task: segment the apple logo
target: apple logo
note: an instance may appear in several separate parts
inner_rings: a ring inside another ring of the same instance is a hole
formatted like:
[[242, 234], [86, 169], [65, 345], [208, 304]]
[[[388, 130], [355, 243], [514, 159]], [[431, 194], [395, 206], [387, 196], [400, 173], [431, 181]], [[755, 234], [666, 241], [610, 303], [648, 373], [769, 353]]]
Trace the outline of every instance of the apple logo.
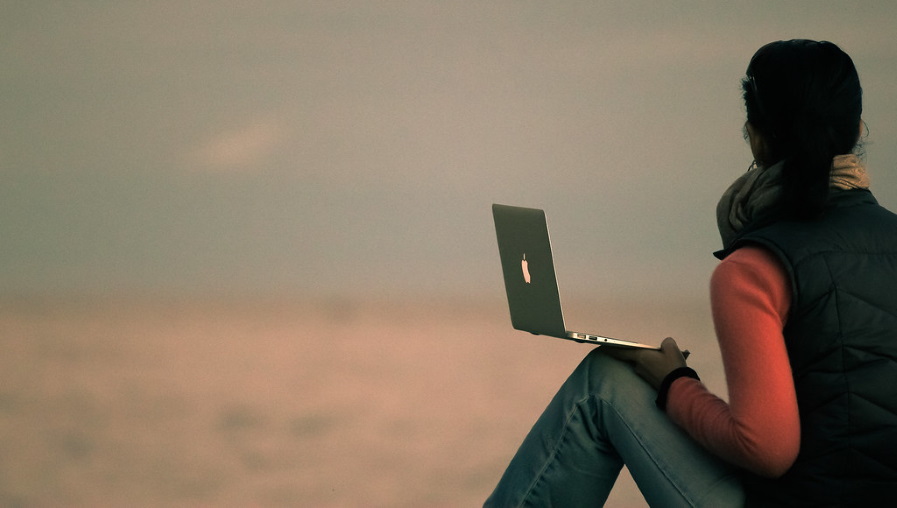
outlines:
[[528, 261], [527, 262], [525, 252], [521, 263], [522, 270], [525, 283], [530, 284], [531, 282], [531, 276], [528, 269]]

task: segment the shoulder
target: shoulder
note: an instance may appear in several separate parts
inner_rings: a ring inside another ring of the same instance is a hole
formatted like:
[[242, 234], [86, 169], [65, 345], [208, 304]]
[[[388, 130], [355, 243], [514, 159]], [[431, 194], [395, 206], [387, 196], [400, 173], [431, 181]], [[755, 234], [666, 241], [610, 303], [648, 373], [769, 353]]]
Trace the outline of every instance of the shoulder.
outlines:
[[711, 281], [711, 296], [716, 304], [723, 304], [750, 301], [775, 312], [783, 318], [786, 316], [791, 303], [791, 281], [789, 273], [778, 256], [766, 248], [758, 245], [747, 245], [738, 249], [721, 261], [714, 271]]
[[786, 282], [788, 278], [787, 272], [779, 257], [766, 247], [751, 244], [737, 249], [720, 262], [714, 273], [724, 277], [741, 276], [752, 274], [770, 279], [781, 279]]

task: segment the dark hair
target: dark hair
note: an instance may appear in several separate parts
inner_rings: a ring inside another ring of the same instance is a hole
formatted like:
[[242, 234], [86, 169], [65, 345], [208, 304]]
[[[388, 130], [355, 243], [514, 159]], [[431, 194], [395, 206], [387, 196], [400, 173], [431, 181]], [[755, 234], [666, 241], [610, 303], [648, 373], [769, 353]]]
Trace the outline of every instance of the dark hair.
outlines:
[[833, 43], [804, 40], [775, 41], [760, 48], [750, 60], [742, 86], [748, 121], [763, 136], [768, 149], [767, 160], [759, 162], [771, 163], [784, 160], [782, 209], [785, 214], [800, 219], [809, 219], [819, 216], [827, 205], [832, 160], [835, 155], [851, 153], [857, 145], [862, 111], [862, 91], [856, 69], [850, 57]]

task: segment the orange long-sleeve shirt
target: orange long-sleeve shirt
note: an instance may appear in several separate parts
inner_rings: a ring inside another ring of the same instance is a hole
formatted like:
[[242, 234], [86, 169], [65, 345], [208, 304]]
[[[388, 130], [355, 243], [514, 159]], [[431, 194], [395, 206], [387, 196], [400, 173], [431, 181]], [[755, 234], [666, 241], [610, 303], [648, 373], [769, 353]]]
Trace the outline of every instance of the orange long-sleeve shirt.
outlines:
[[700, 381], [689, 378], [680, 378], [671, 385], [668, 397], [667, 411], [671, 419], [711, 452], [730, 462], [762, 476], [777, 477], [785, 473], [795, 460], [800, 446], [800, 430], [798, 409], [790, 365], [783, 337], [783, 330], [791, 303], [790, 283], [786, 271], [771, 253], [759, 247], [745, 247], [734, 252], [718, 265], [711, 279], [711, 300], [713, 319], [724, 365], [729, 396], [729, 404], [708, 391]]

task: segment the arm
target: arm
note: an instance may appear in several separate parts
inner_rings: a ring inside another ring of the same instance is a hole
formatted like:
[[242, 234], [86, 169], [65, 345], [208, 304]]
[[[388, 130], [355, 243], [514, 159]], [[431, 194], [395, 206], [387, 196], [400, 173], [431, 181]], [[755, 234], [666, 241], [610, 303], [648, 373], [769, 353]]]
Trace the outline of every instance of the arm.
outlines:
[[725, 370], [730, 400], [728, 404], [712, 394], [697, 380], [686, 378], [676, 380], [670, 388], [667, 410], [671, 418], [706, 448], [728, 461], [739, 465], [757, 474], [770, 477], [782, 476], [793, 463], [800, 447], [799, 416], [790, 365], [782, 333], [790, 303], [790, 287], [785, 271], [770, 253], [760, 247], [746, 247], [733, 253], [717, 267], [711, 280], [712, 312]]

